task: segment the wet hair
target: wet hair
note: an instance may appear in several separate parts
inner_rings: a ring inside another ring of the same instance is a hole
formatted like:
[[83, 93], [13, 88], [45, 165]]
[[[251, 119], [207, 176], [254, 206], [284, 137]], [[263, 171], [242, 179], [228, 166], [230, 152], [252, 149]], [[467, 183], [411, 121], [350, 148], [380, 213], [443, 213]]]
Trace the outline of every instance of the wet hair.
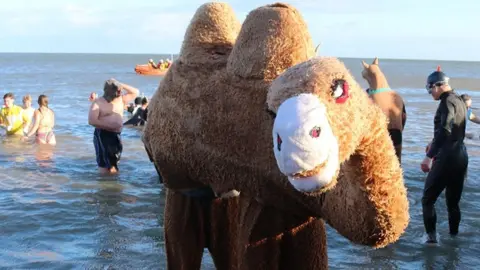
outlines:
[[6, 93], [3, 97], [3, 99], [9, 98], [14, 99], [14, 94], [10, 92], [8, 93]]
[[32, 99], [31, 97], [28, 93], [27, 95], [23, 96], [22, 100], [24, 104], [26, 101], [30, 101], [31, 103]]
[[41, 94], [38, 98], [38, 104], [39, 106], [43, 106], [48, 107], [48, 98], [47, 96], [42, 94], [42, 96]]
[[103, 96], [107, 102], [110, 102], [121, 95], [121, 93], [119, 93], [121, 90], [119, 83], [114, 80], [110, 79], [106, 81], [104, 85], [104, 92]]
[[134, 101], [135, 106], [136, 105], [138, 105], [142, 104], [142, 98], [140, 97], [136, 97]]
[[145, 96], [143, 99], [142, 97], [141, 104], [144, 105], [148, 103], [148, 100]]
[[463, 101], [466, 102], [469, 100], [471, 100], [471, 97], [467, 94], [463, 94], [460, 96]]

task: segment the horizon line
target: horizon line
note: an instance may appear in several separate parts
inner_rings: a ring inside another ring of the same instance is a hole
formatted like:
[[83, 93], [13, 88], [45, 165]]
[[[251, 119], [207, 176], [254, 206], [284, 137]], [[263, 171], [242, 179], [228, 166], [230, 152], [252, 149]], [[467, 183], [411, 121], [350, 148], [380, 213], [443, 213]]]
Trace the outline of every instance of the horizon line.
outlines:
[[[124, 52], [120, 53], [102, 52], [1, 52], [0, 50], [0, 54], [85, 54], [100, 55], [104, 54], [119, 55], [174, 55], [178, 57], [179, 53], [142, 53]], [[447, 59], [430, 59], [426, 58], [424, 59], [416, 58], [418, 59], [410, 58], [401, 58], [381, 57], [377, 58], [386, 60], [415, 61], [433, 61], [456, 62], [480, 62], [480, 60], [469, 60]], [[354, 56], [356, 57], [346, 56], [340, 56], [322, 55], [318, 56], [332, 57], [348, 59], [367, 59], [374, 58], [376, 57], [362, 57]]]

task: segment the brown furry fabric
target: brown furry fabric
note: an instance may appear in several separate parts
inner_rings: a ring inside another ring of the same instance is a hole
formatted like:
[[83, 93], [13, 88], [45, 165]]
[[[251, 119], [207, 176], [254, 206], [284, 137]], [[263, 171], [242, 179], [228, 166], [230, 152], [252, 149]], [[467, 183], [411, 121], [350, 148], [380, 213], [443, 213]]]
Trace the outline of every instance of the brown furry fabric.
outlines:
[[196, 12], [187, 29], [181, 49], [179, 59], [183, 63], [190, 65], [195, 65], [202, 69], [205, 64], [210, 65], [215, 63], [224, 65], [240, 29], [240, 24], [233, 10], [229, 5], [222, 3], [205, 3]]
[[[402, 123], [403, 117], [403, 106], [405, 106], [403, 98], [395, 90], [383, 92], [374, 94], [370, 96], [371, 100], [377, 105], [379, 106], [388, 119], [388, 129], [396, 129], [403, 132], [404, 127]], [[379, 67], [379, 61], [376, 57], [370, 65], [362, 61], [363, 68], [362, 75], [369, 84], [370, 89], [390, 88], [387, 80], [384, 74]], [[397, 157], [401, 162], [402, 145], [395, 145], [395, 148]]]
[[294, 65], [300, 59], [307, 59], [316, 55], [311, 38], [306, 32], [307, 28], [306, 24], [301, 17], [296, 9], [286, 4], [277, 3], [256, 9], [249, 14], [247, 19], [242, 26], [242, 32], [239, 36], [238, 41], [239, 46], [235, 46], [230, 58], [227, 69], [230, 74], [244, 78], [259, 79], [266, 80], [275, 78], [288, 67]]
[[[165, 229], [169, 269], [199, 269], [199, 251], [204, 246], [209, 248], [218, 269], [327, 269], [326, 239], [324, 221], [310, 216], [322, 217], [344, 235], [355, 242], [375, 246], [383, 246], [396, 240], [405, 227], [405, 195], [398, 163], [391, 161], [391, 149], [386, 146], [384, 156], [367, 158], [363, 155], [378, 153], [369, 147], [373, 133], [367, 133], [365, 125], [372, 124], [372, 117], [362, 113], [376, 113], [365, 94], [355, 92], [352, 96], [359, 96], [358, 101], [336, 116], [336, 135], [342, 142], [342, 160], [346, 160], [358, 150], [359, 165], [341, 169], [338, 187], [325, 193], [309, 194], [295, 191], [278, 169], [272, 151], [272, 130], [273, 120], [267, 112], [267, 93], [273, 79], [288, 68], [299, 71], [290, 77], [286, 76], [275, 82], [269, 97], [269, 107], [273, 110], [290, 94], [306, 91], [296, 85], [321, 93], [325, 86], [309, 79], [301, 80], [305, 74], [300, 67], [315, 55], [310, 36], [305, 23], [296, 9], [283, 3], [257, 8], [247, 16], [232, 50], [225, 62], [210, 58], [210, 45], [191, 46], [205, 57], [192, 61], [181, 56], [171, 67], [151, 101], [143, 139], [149, 155], [161, 174], [169, 191], [165, 214]], [[211, 201], [207, 203], [185, 196], [177, 191], [209, 186], [218, 194], [234, 189], [241, 191], [239, 197]], [[378, 142], [383, 142], [386, 129], [380, 117], [379, 124], [371, 128], [378, 136]], [[338, 72], [329, 69], [325, 76], [344, 75], [354, 83], [353, 78], [339, 66]], [[384, 162], [372, 166], [370, 158], [386, 158]], [[208, 11], [199, 9], [194, 18], [208, 18], [200, 13]], [[213, 27], [204, 35], [222, 32]], [[217, 26], [221, 29], [235, 29], [235, 27]], [[351, 117], [359, 121], [346, 124]], [[183, 44], [198, 44], [187, 40]], [[186, 38], [195, 36], [187, 33]]]
[[[276, 111], [283, 101], [300, 93], [314, 93], [326, 107], [330, 124], [334, 134], [339, 141], [341, 169], [337, 181], [337, 185], [322, 195], [324, 200], [321, 204], [321, 210], [317, 213], [343, 235], [354, 242], [378, 247], [382, 247], [397, 240], [407, 227], [409, 219], [408, 205], [401, 167], [397, 158], [387, 130], [387, 119], [380, 109], [369, 101], [368, 97], [341, 62], [334, 58], [315, 58], [291, 68], [274, 81], [268, 95], [268, 103], [271, 110]], [[332, 95], [332, 86], [334, 81], [340, 79], [347, 81], [349, 85], [349, 99], [344, 104], [336, 104]], [[313, 204], [312, 209], [317, 205]]]

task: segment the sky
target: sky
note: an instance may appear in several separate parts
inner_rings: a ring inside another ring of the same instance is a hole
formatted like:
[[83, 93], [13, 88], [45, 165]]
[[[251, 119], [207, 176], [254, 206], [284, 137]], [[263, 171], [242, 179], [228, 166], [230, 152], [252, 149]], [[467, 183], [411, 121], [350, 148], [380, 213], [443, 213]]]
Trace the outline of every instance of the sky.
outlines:
[[[284, 0], [299, 10], [307, 24], [315, 44], [321, 43], [319, 55], [342, 57], [451, 60], [470, 61], [480, 61], [480, 17], [477, 12], [480, 8], [480, 0], [458, 0], [454, 1], [438, 0], [403, 0], [399, 1], [377, 0]], [[179, 52], [185, 31], [198, 6], [208, 1], [190, 0], [119, 0], [115, 1], [99, 0], [14, 0], [0, 3], [0, 52], [97, 53], [110, 53], [175, 54]], [[263, 5], [275, 3], [277, 1], [249, 0], [225, 1], [233, 7], [240, 21], [244, 20], [249, 11]]]

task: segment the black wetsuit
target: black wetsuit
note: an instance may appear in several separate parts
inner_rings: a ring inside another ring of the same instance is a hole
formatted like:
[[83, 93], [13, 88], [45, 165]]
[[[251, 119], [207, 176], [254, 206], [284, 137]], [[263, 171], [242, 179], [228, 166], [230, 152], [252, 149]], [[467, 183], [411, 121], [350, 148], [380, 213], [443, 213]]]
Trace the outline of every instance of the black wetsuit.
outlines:
[[441, 100], [434, 118], [434, 138], [427, 156], [431, 158], [435, 157], [435, 160], [425, 182], [424, 191], [422, 199], [423, 216], [426, 232], [430, 234], [436, 232], [436, 214], [434, 205], [438, 197], [445, 188], [446, 190], [446, 201], [448, 212], [450, 234], [457, 235], [461, 216], [459, 205], [468, 165], [468, 156], [464, 142], [467, 110], [466, 106], [462, 99], [454, 92], [450, 91], [442, 94], [440, 97]]
[[142, 107], [138, 108], [133, 116], [122, 125], [144, 126], [147, 118], [147, 113], [148, 113], [147, 109], [148, 108], [144, 109]]

